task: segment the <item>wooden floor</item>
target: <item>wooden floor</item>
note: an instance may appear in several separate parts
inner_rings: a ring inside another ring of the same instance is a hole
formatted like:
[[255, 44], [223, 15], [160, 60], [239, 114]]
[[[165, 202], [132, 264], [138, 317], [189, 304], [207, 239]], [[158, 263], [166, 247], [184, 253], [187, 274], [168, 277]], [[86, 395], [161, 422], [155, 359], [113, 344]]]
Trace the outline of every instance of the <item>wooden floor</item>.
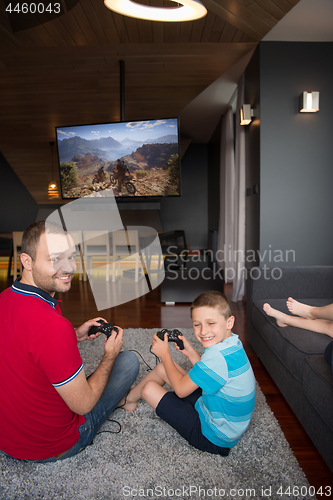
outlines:
[[[98, 316], [103, 316], [107, 321], [112, 321], [123, 328], [188, 328], [192, 327], [189, 310], [189, 304], [177, 304], [173, 306], [167, 306], [160, 303], [160, 292], [158, 288], [143, 296], [128, 303], [103, 311], [99, 312], [96, 307], [89, 283], [80, 281], [75, 276], [72, 286], [71, 291], [66, 294], [58, 294], [57, 298], [62, 300], [61, 308], [64, 316], [68, 318], [76, 327], [88, 319]], [[310, 483], [319, 492], [316, 498], [330, 498], [325, 487], [331, 486], [333, 495], [333, 475], [322, 459], [269, 375], [253, 351], [246, 338], [246, 313], [245, 302], [231, 303], [232, 312], [236, 318], [234, 332], [240, 336], [253, 368], [257, 380], [291, 447]], [[0, 292], [12, 284], [12, 278], [7, 281], [7, 270], [1, 265], [0, 274]], [[231, 285], [225, 285], [225, 292], [230, 300], [232, 291]], [[301, 485], [290, 485], [291, 487]]]

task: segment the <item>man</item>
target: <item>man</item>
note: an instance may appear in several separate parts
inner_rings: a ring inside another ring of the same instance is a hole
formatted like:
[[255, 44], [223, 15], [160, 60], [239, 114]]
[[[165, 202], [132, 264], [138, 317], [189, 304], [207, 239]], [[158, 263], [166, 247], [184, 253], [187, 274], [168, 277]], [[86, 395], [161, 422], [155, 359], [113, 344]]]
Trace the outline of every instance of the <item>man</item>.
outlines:
[[[98, 169], [97, 175], [99, 179], [100, 182], [104, 181], [105, 179], [104, 164]], [[96, 166], [97, 168], [97, 165]]]
[[121, 187], [123, 180], [124, 180], [127, 169], [127, 167], [124, 162], [124, 161], [121, 162], [119, 158], [117, 161], [116, 170], [117, 175], [118, 173], [118, 190], [119, 194], [121, 191]]
[[[55, 225], [46, 224], [42, 221], [30, 225], [23, 234], [21, 259], [23, 267], [22, 277], [0, 295], [0, 412], [1, 416], [0, 435], [0, 451], [17, 459], [47, 462], [63, 459], [74, 455], [91, 443], [100, 426], [124, 398], [138, 374], [139, 362], [132, 352], [120, 352], [123, 342], [123, 330], [119, 327], [119, 333], [113, 332], [110, 338], [105, 342], [104, 355], [95, 372], [87, 380], [77, 343], [88, 339], [88, 332], [92, 325], [98, 326], [97, 318], [88, 321], [75, 330], [71, 323], [62, 316], [55, 293], [69, 291], [76, 268], [74, 243], [70, 235]], [[99, 334], [89, 337], [93, 340]]]

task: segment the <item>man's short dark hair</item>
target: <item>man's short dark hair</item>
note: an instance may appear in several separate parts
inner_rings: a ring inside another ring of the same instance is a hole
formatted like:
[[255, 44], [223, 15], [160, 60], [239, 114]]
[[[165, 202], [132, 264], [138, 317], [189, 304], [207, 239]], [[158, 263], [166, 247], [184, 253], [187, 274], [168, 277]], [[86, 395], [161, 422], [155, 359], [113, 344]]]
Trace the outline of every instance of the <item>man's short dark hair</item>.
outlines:
[[23, 234], [21, 246], [21, 252], [25, 253], [31, 257], [33, 261], [36, 259], [37, 249], [38, 244], [40, 240], [41, 235], [46, 232], [46, 227], [48, 232], [58, 234], [65, 234], [65, 232], [61, 226], [57, 224], [53, 223], [45, 223], [45, 221], [37, 221], [28, 226], [25, 230]]

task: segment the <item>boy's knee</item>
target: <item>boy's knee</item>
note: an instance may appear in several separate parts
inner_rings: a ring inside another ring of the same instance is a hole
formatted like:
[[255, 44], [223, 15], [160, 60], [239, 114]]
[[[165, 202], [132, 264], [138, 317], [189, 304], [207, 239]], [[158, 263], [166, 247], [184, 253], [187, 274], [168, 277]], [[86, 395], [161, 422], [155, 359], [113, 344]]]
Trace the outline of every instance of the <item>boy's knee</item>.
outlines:
[[144, 386], [142, 389], [142, 396], [144, 399], [149, 398], [149, 396], [153, 391], [155, 386], [158, 385], [155, 381], [148, 381]]

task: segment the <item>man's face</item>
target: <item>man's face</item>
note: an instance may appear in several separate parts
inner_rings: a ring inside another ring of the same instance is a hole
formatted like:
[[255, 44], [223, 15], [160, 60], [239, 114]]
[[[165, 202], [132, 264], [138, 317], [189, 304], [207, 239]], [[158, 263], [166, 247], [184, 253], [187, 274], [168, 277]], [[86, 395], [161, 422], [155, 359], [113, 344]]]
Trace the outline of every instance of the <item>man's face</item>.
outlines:
[[57, 292], [65, 292], [69, 290], [71, 286], [71, 282], [76, 270], [75, 256], [76, 254], [74, 242], [70, 235], [61, 234], [43, 233], [37, 246], [36, 259], [32, 262], [31, 271], [34, 282], [37, 287], [47, 292], [52, 296]]

